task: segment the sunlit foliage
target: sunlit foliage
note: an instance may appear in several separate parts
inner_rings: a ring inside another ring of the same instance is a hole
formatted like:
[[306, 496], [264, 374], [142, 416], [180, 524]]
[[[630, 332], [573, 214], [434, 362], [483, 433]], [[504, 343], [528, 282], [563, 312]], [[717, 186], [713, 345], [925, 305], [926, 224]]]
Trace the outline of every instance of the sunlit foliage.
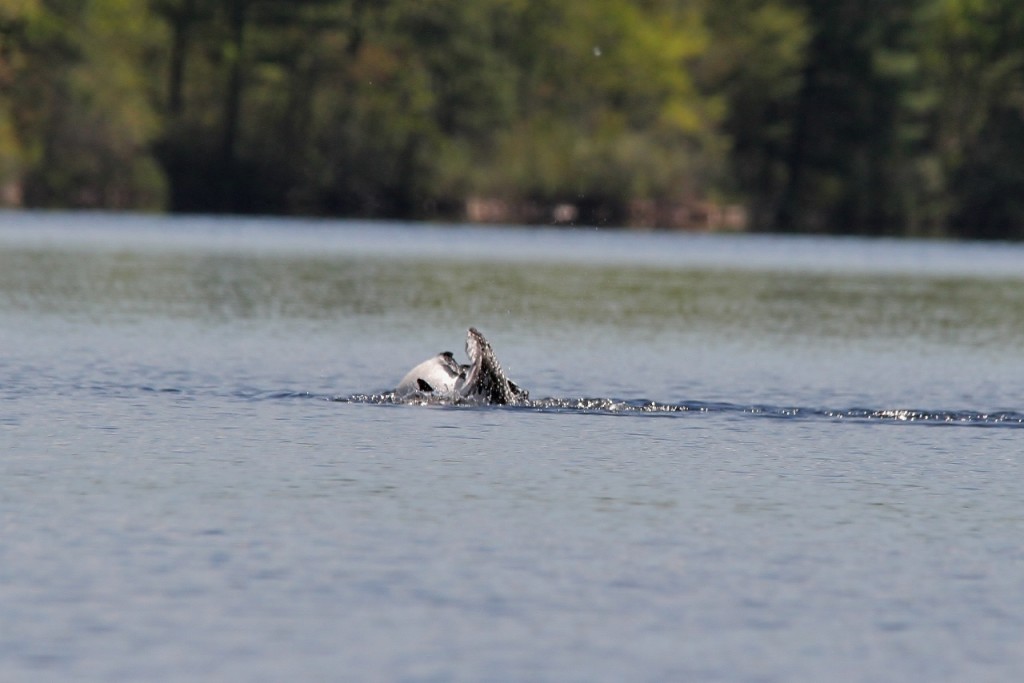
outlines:
[[[573, 206], [575, 220], [607, 225], [631, 222], [637, 202], [660, 206], [743, 205], [751, 229], [860, 233], [1024, 237], [1024, 50], [1024, 5], [1012, 0], [328, 0], [0, 0], [0, 204], [406, 217], [463, 217], [467, 201], [478, 197], [514, 207]], [[511, 213], [512, 219], [551, 220], [550, 211]]]

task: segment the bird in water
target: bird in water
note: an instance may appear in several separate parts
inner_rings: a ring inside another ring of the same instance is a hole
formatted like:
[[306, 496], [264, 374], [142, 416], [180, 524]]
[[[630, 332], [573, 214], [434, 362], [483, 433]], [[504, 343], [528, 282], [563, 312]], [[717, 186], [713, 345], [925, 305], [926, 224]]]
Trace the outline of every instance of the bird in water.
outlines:
[[416, 366], [406, 374], [395, 390], [395, 396], [400, 399], [421, 395], [437, 396], [442, 398], [465, 399], [500, 405], [512, 405], [528, 400], [528, 392], [520, 387], [506, 376], [489, 342], [475, 327], [469, 327], [466, 341], [466, 353], [469, 359], [469, 364], [459, 364], [450, 351], [442, 352]]

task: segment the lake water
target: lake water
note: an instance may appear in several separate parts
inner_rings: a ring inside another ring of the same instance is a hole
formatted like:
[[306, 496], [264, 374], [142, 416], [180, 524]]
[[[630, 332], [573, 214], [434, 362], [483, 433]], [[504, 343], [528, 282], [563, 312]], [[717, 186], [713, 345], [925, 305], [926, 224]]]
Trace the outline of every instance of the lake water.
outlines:
[[[507, 229], [373, 223], [5, 213], [0, 225], [0, 681], [1011, 681], [1024, 674], [1024, 247], [1017, 245]], [[486, 333], [511, 378], [530, 390], [532, 403], [513, 407], [398, 405], [388, 393], [411, 366], [443, 349], [460, 356], [469, 325]]]

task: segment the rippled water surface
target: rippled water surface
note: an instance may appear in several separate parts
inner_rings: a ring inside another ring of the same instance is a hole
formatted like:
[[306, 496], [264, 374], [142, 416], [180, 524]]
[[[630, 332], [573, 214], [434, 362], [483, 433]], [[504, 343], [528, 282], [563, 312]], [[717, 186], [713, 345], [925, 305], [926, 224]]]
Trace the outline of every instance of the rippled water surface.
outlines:
[[[0, 223], [0, 680], [765, 681], [1008, 681], [1024, 672], [1024, 250], [1018, 245], [676, 235], [354, 223], [7, 213]], [[511, 378], [530, 390], [531, 402], [515, 407], [399, 403], [389, 391], [412, 365], [444, 349], [461, 356], [470, 324], [485, 332]]]

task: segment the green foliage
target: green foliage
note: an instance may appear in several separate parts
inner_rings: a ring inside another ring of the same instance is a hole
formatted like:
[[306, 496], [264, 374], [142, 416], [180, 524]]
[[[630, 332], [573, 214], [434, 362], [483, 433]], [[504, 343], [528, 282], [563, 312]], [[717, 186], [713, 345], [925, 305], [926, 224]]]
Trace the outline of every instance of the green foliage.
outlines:
[[520, 61], [519, 111], [515, 122], [496, 133], [494, 158], [479, 160], [474, 190], [492, 195], [604, 207], [604, 213], [615, 217], [630, 199], [650, 198], [684, 199], [701, 192], [701, 174], [717, 165], [721, 146], [716, 126], [721, 114], [720, 98], [698, 93], [689, 64], [706, 49], [709, 37], [699, 13], [663, 3], [665, 7], [644, 9], [625, 0], [603, 0], [585, 3], [535, 3], [525, 19], [536, 36], [529, 49], [514, 56]]
[[937, 96], [931, 119], [937, 173], [944, 198], [945, 217], [956, 234], [964, 236], [1024, 238], [1024, 163], [1019, 152], [1024, 146], [1024, 6], [1013, 0], [946, 0], [935, 5], [924, 22], [927, 32], [922, 49], [926, 77]]
[[[909, 42], [917, 0], [899, 2], [847, 0], [808, 0], [803, 3], [811, 33], [792, 117], [792, 130], [785, 148], [786, 180], [778, 200], [773, 226], [790, 230], [887, 233], [901, 226], [900, 188], [906, 188], [907, 149], [902, 137], [906, 114], [903, 97], [915, 76]], [[896, 64], [912, 65], [909, 70], [893, 68]]]
[[14, 89], [15, 84], [26, 77], [26, 44], [32, 29], [39, 21], [41, 11], [38, 0], [8, 0], [0, 5], [0, 203], [13, 191], [15, 201], [19, 193], [16, 188], [24, 170], [26, 153], [18, 132], [15, 117], [18, 112]]
[[164, 177], [147, 150], [150, 141], [159, 129], [159, 119], [149, 103], [146, 86], [145, 58], [152, 45], [155, 28], [147, 15], [135, 13], [132, 0], [95, 0], [75, 3], [23, 3], [17, 29], [11, 34], [16, 50], [12, 59], [17, 71], [10, 89], [4, 93], [8, 130], [13, 142], [2, 146], [15, 150], [25, 201], [33, 205], [129, 208], [155, 208], [163, 205]]
[[752, 228], [857, 233], [1024, 237], [1024, 96], [1024, 5], [1012, 0], [311, 0], [1, 0], [0, 5], [0, 201], [32, 205], [410, 217], [459, 216], [467, 199], [478, 197], [526, 206], [576, 205], [583, 221], [624, 223], [637, 200], [663, 205], [733, 202], [745, 204]]
[[731, 142], [729, 167], [732, 173], [723, 185], [727, 192], [747, 198], [753, 227], [770, 227], [775, 219], [781, 195], [789, 177], [788, 149], [794, 134], [794, 123], [806, 65], [811, 31], [806, 10], [785, 1], [735, 0], [720, 2], [709, 0], [707, 14], [711, 32], [716, 38], [701, 59], [699, 73], [703, 88], [724, 98], [727, 102], [723, 127]]

